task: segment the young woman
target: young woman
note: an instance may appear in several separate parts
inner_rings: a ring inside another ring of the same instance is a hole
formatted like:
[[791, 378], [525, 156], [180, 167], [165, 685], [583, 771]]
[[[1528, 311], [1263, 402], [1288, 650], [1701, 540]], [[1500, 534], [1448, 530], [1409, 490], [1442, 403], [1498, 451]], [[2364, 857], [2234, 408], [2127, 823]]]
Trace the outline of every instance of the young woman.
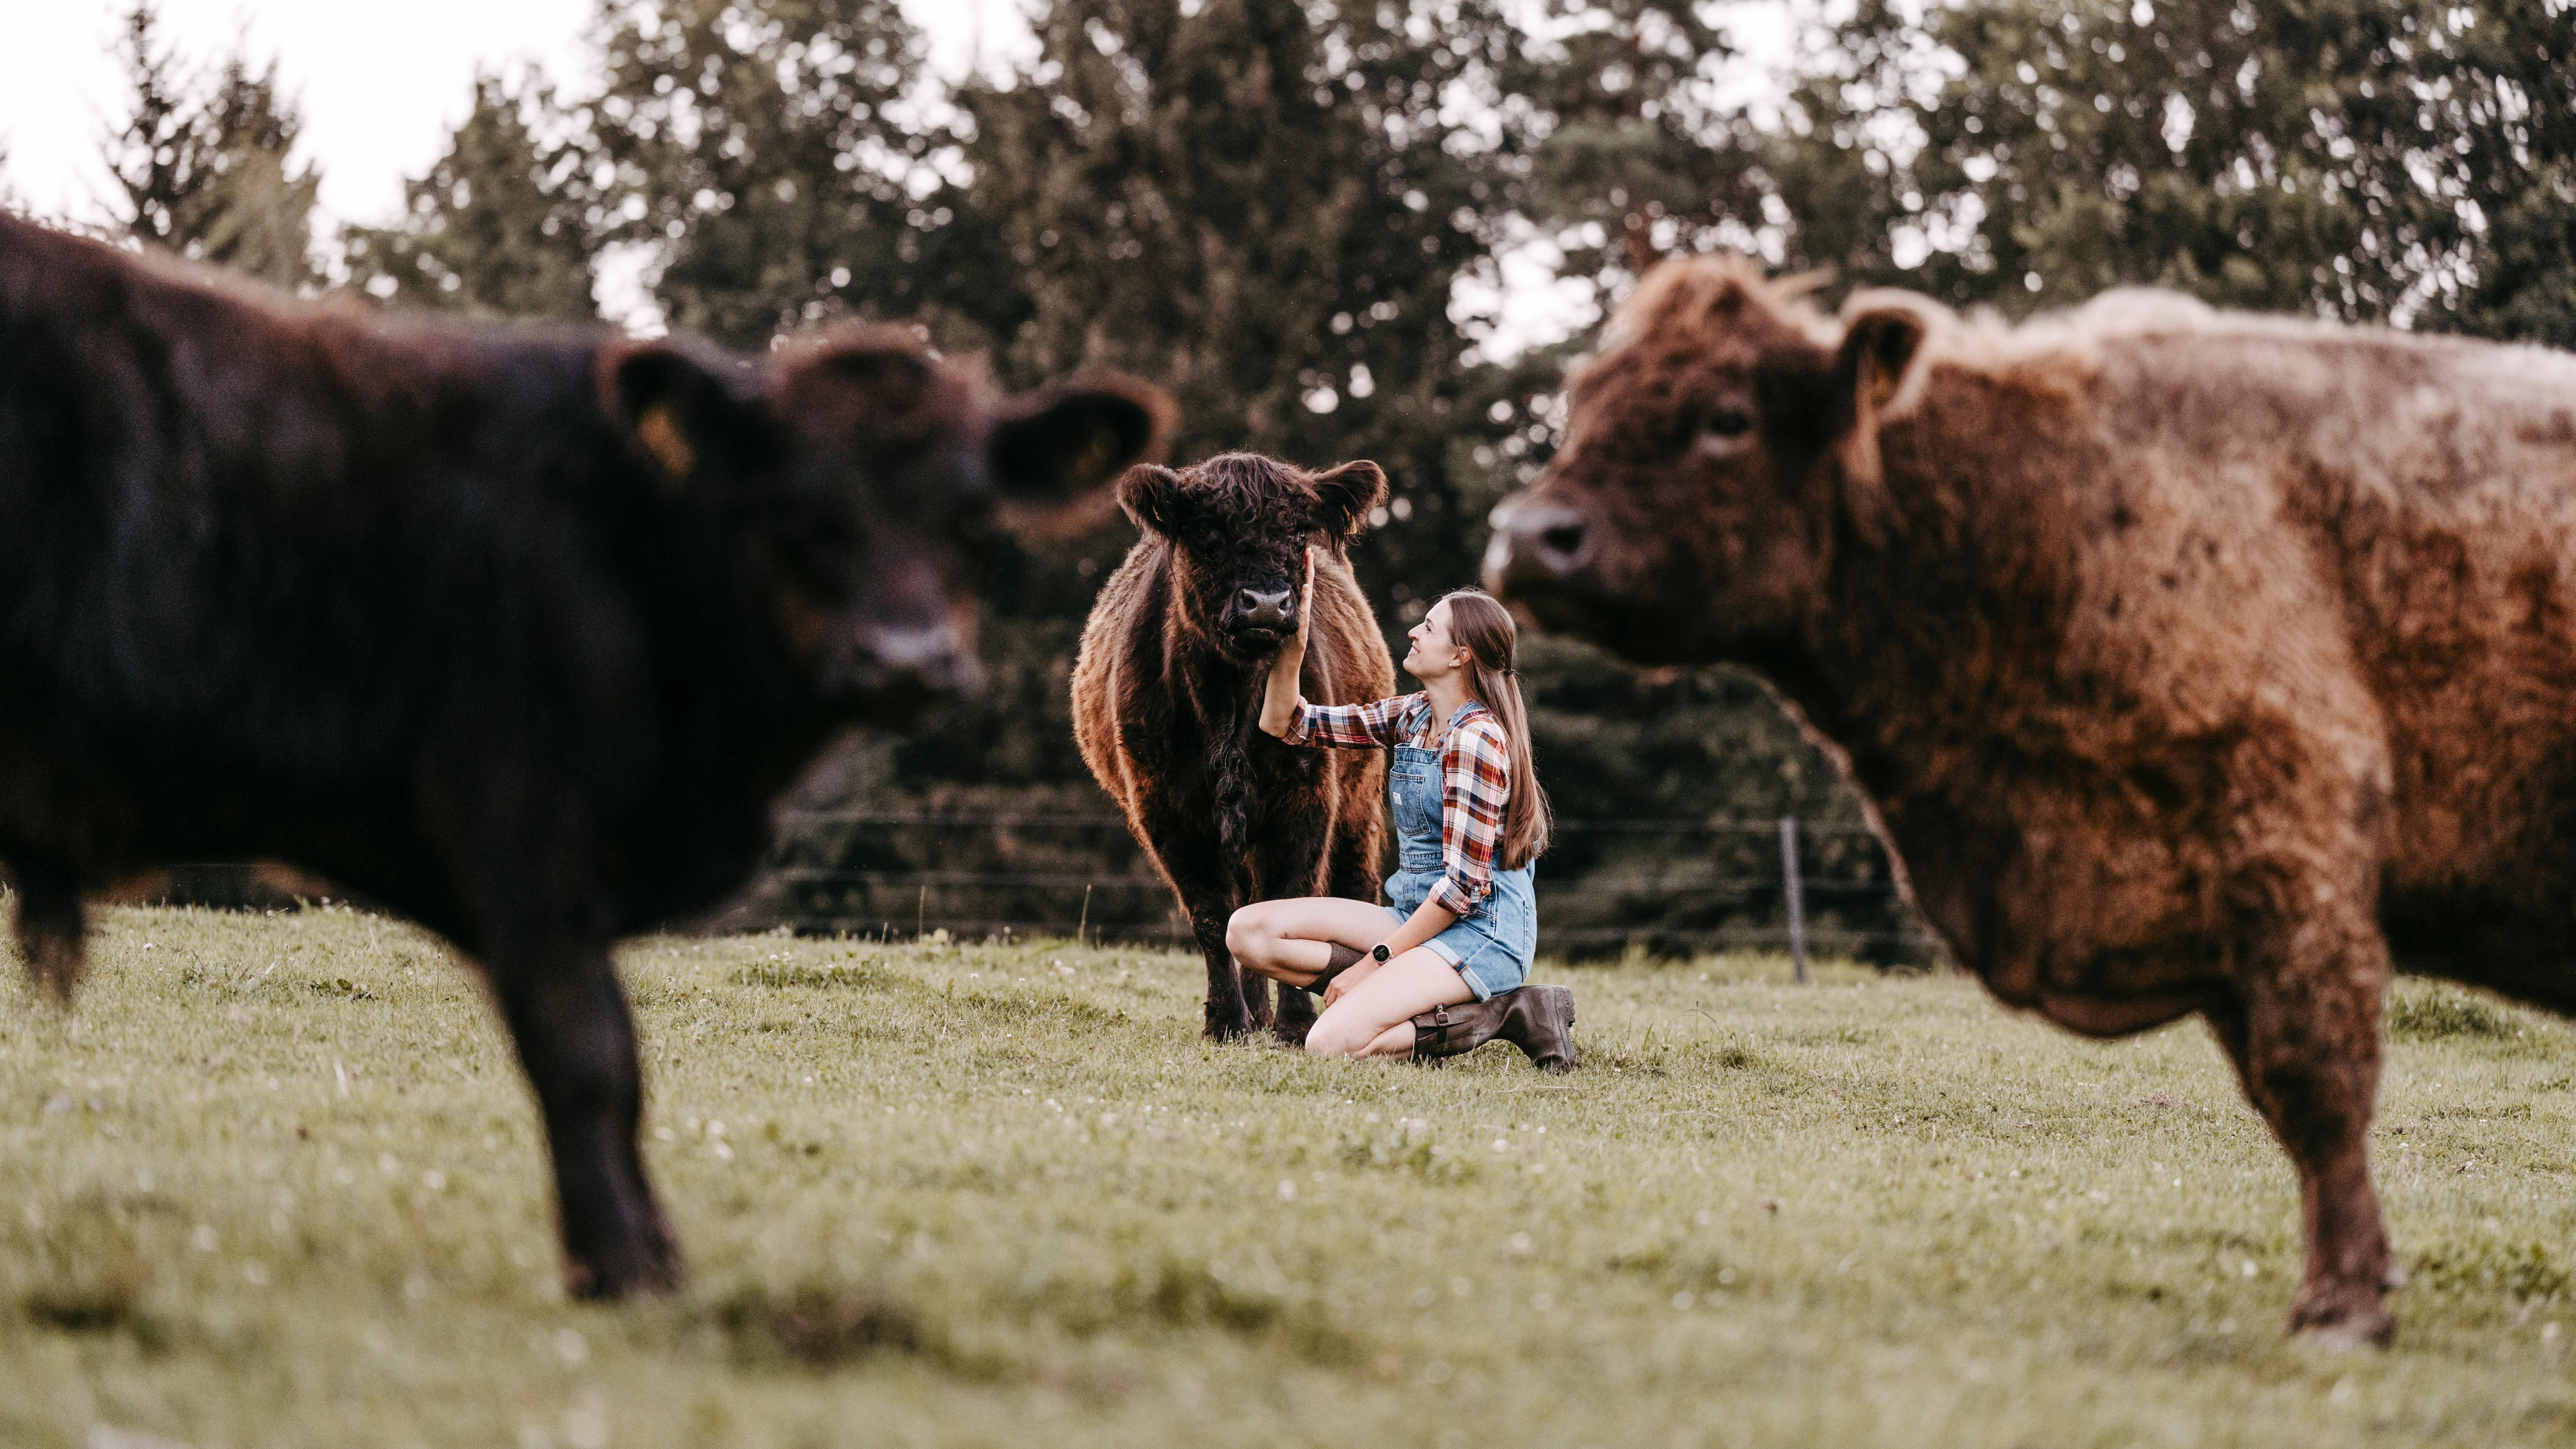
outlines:
[[[1462, 589], [1439, 600], [1414, 629], [1403, 669], [1425, 685], [1420, 693], [1353, 706], [1312, 706], [1298, 690], [1308, 612], [1270, 671], [1259, 726], [1289, 744], [1390, 749], [1389, 814], [1400, 845], [1399, 871], [1386, 882], [1388, 906], [1331, 897], [1276, 900], [1244, 907], [1230, 919], [1227, 944], [1239, 963], [1266, 976], [1322, 995], [1326, 1006], [1306, 1038], [1309, 1052], [1351, 1056], [1436, 1058], [1470, 1049], [1499, 1034], [1521, 1046], [1544, 1070], [1572, 1067], [1572, 994], [1560, 986], [1524, 987], [1536, 940], [1530, 864], [1548, 841], [1550, 814], [1532, 766], [1526, 715], [1515, 673], [1516, 630], [1503, 606], [1478, 591]], [[1312, 595], [1312, 557], [1304, 590]]]

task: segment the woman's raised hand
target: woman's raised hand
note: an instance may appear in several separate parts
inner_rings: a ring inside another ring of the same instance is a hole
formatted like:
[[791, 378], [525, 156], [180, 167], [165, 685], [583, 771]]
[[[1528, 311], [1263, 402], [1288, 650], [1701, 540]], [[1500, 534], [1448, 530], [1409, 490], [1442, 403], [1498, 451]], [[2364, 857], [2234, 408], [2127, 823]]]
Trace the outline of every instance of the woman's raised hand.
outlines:
[[1301, 697], [1299, 687], [1302, 662], [1308, 640], [1315, 571], [1312, 547], [1305, 551], [1305, 564], [1298, 613], [1292, 638], [1282, 646], [1271, 664], [1265, 687], [1258, 724], [1264, 732], [1283, 739], [1295, 721]]
[[1301, 658], [1310, 633], [1315, 575], [1316, 571], [1312, 545], [1308, 545], [1304, 551], [1304, 575], [1295, 630], [1294, 647]]

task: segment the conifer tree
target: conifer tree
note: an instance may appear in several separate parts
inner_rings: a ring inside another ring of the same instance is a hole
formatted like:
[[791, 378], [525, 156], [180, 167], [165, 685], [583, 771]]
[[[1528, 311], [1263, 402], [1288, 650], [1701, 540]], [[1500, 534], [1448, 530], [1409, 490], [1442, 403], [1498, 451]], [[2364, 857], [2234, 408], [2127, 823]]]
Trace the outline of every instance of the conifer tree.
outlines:
[[397, 226], [350, 229], [345, 238], [350, 284], [397, 304], [498, 316], [579, 320], [594, 317], [591, 231], [602, 220], [592, 188], [592, 157], [578, 117], [562, 111], [549, 84], [534, 78], [514, 89], [495, 75], [476, 76], [473, 109], [452, 135], [446, 152], [427, 174], [407, 184], [405, 212]]
[[203, 84], [188, 75], [158, 40], [156, 14], [147, 0], [129, 11], [117, 53], [134, 96], [129, 118], [108, 140], [110, 168], [126, 201], [125, 223], [136, 237], [284, 288], [308, 288], [320, 278], [311, 256], [313, 212], [319, 188], [319, 170], [290, 163], [302, 118], [279, 92], [276, 66], [255, 70], [238, 54], [224, 61]]

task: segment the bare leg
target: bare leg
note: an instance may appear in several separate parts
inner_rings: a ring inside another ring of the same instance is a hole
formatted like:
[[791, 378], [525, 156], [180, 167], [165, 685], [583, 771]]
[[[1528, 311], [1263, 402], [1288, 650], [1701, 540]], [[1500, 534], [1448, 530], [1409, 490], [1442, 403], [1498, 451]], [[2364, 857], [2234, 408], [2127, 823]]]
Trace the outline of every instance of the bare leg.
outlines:
[[1399, 923], [1385, 908], [1364, 902], [1333, 897], [1310, 897], [1259, 902], [1236, 911], [1227, 925], [1226, 942], [1235, 959], [1252, 971], [1295, 987], [1309, 985], [1330, 963], [1334, 943], [1362, 951], [1384, 939]]
[[1402, 954], [1365, 977], [1326, 1008], [1307, 1037], [1307, 1050], [1317, 1054], [1359, 1057], [1410, 1056], [1415, 1042], [1411, 1018], [1439, 1006], [1460, 1004], [1474, 999], [1473, 991], [1454, 967], [1426, 946]]

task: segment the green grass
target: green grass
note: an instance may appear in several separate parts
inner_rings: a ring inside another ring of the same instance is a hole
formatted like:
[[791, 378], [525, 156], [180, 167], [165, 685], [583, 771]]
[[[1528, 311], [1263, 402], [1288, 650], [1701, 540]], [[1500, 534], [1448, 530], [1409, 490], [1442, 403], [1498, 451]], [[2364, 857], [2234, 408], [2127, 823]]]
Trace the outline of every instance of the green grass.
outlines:
[[1499, 1044], [1442, 1073], [1199, 1042], [1199, 967], [1180, 956], [1071, 946], [901, 947], [759, 938], [644, 942], [623, 959], [647, 1037], [653, 1166], [695, 1268], [676, 1298], [608, 1310], [562, 1299], [534, 1114], [480, 997], [434, 942], [379, 919], [327, 909], [281, 916], [106, 912], [79, 1008], [66, 1019], [12, 981], [0, 1030], [0, 1445], [75, 1446], [102, 1423], [218, 1446], [1187, 1445], [1901, 1445], [2544, 1444], [2576, 1437], [2569, 1179], [2576, 1034], [2555, 1021], [2420, 983], [2398, 990], [2376, 1160], [2401, 1257], [2413, 1268], [2393, 1352], [2332, 1355], [2282, 1337], [2299, 1251], [2289, 1170], [2196, 1028], [2094, 1045], [2001, 1012], [1969, 983], [1829, 969], [1800, 989], [1775, 958], [1547, 970], [1577, 990], [1588, 1069], [1547, 1080]]

